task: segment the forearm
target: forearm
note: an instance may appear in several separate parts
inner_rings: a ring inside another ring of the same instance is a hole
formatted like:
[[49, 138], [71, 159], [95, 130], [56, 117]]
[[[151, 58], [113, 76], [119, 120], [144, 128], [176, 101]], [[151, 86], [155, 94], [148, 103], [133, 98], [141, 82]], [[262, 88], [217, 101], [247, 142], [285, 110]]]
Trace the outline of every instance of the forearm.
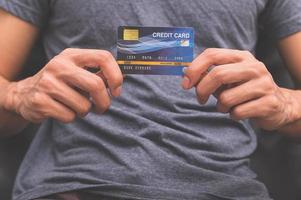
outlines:
[[[16, 134], [23, 130], [28, 124], [28, 122], [23, 118], [19, 115], [12, 111], [7, 110], [3, 104], [3, 101], [0, 101], [0, 137], [4, 136], [8, 136]], [[9, 95], [7, 93], [10, 82], [0, 76], [0, 99], [4, 99], [5, 95]]]

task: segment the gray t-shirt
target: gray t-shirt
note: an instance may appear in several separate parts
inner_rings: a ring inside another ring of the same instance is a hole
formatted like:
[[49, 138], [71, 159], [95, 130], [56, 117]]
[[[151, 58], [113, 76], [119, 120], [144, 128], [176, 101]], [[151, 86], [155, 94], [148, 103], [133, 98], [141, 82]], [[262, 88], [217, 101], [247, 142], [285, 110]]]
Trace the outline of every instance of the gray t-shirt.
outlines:
[[[181, 78], [165, 76], [127, 76], [124, 83], [122, 96], [113, 100], [110, 110], [102, 115], [91, 113], [83, 119], [78, 118], [74, 123], [64, 124], [51, 120], [44, 122], [34, 139], [18, 173], [13, 194], [14, 200], [25, 200], [65, 191], [87, 189], [103, 195], [128, 199], [238, 199], [243, 200], [270, 199], [264, 185], [255, 180], [256, 176], [249, 168], [249, 157], [256, 147], [256, 137], [248, 123], [243, 121], [237, 122], [230, 119], [228, 115], [216, 112], [214, 97], [204, 106], [198, 104], [194, 90], [185, 91], [180, 87]], [[87, 0], [0, 0], [0, 6], [6, 10], [42, 29], [45, 50], [49, 60], [67, 47], [106, 49], [116, 53], [117, 27], [121, 25], [150, 26], [175, 26], [194, 27], [196, 34], [196, 55], [209, 47], [233, 48], [255, 52], [259, 27], [268, 29], [272, 38], [279, 39], [301, 30], [301, 8], [299, 0]]]

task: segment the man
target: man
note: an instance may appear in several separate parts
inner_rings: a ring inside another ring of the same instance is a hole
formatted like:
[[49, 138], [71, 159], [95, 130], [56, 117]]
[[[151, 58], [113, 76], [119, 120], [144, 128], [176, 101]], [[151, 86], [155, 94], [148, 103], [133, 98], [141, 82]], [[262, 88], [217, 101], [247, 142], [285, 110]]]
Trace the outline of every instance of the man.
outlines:
[[[70, 0], [0, 0], [0, 5], [3, 9], [0, 16], [0, 42], [1, 56], [0, 63], [1, 83], [0, 87], [1, 129], [9, 134], [17, 133], [30, 122], [43, 122], [24, 160], [17, 177], [13, 194], [16, 200], [47, 198], [58, 199], [192, 199], [270, 199], [264, 186], [255, 179], [256, 175], [249, 169], [248, 158], [256, 147], [256, 136], [245, 119], [251, 119], [260, 127], [269, 130], [280, 130], [288, 134], [298, 135], [301, 116], [300, 91], [288, 90], [277, 86], [264, 65], [253, 56], [259, 24], [264, 26], [279, 43], [279, 47], [297, 81], [301, 79], [301, 60], [299, 54], [301, 47], [301, 23], [300, 2], [296, 0], [254, 0], [250, 1], [194, 0], [183, 1], [111, 0], [92, 1]], [[186, 70], [184, 78], [163, 76], [128, 76], [124, 78], [113, 56], [116, 46], [116, 30], [119, 25], [161, 26], [183, 26], [194, 27], [196, 34], [196, 58]], [[35, 75], [24, 80], [14, 81], [32, 45], [39, 34], [42, 35], [49, 63]], [[102, 71], [95, 75], [86, 70], [86, 66], [98, 66]]]

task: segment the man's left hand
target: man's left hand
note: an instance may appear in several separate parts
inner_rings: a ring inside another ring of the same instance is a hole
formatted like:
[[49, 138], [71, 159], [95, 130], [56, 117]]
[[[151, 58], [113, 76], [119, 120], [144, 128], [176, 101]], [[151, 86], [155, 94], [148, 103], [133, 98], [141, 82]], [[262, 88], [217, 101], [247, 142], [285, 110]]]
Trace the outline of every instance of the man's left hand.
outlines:
[[296, 113], [294, 113], [296, 103], [292, 97], [293, 94], [288, 90], [278, 87], [264, 64], [256, 59], [250, 52], [244, 51], [224, 49], [207, 49], [195, 59], [189, 67], [185, 71], [185, 75], [183, 79], [182, 85], [184, 89], [190, 89], [195, 86], [198, 100], [201, 104], [205, 104], [213, 93], [218, 98], [217, 111], [224, 113], [229, 113], [232, 118], [236, 120], [253, 119], [258, 126], [267, 130], [275, 130], [293, 121], [297, 118]]

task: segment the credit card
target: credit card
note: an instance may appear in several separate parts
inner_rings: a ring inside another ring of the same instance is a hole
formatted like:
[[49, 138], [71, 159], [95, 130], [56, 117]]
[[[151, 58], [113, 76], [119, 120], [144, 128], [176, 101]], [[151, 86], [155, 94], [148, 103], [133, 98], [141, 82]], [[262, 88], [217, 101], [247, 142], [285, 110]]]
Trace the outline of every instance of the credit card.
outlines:
[[133, 74], [156, 75], [174, 75], [183, 76], [183, 68], [188, 66], [193, 61], [194, 37], [194, 29], [190, 27], [147, 27], [125, 26], [120, 26], [118, 30], [117, 57], [117, 61], [123, 74]]

